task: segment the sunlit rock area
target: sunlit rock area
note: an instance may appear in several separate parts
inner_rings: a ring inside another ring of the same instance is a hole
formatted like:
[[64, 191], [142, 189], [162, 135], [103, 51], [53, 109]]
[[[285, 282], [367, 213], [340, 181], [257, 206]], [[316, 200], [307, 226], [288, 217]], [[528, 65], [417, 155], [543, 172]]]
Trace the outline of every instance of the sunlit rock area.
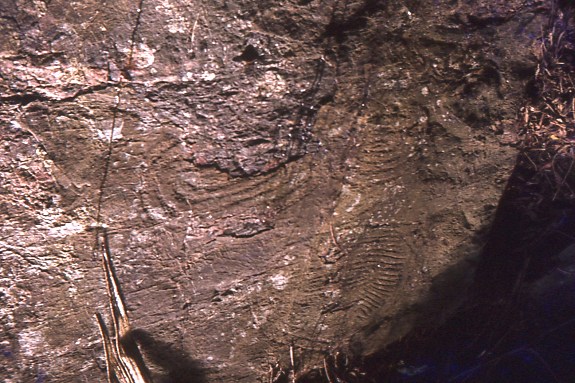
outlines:
[[[117, 281], [131, 327], [109, 334], [113, 352], [130, 361], [135, 353], [122, 351], [134, 344], [153, 382], [279, 383], [284, 382], [536, 382], [568, 381], [575, 373], [561, 357], [548, 352], [572, 325], [573, 306], [568, 304], [573, 268], [573, 60], [575, 56], [572, 3], [558, 0], [387, 0], [279, 0], [169, 0], [109, 1], [15, 0], [0, 2], [0, 374], [5, 382], [107, 382], [114, 363], [95, 313], [107, 324], [123, 323], [110, 280]], [[107, 251], [113, 267], [102, 266]], [[520, 377], [526, 370], [535, 381]]]

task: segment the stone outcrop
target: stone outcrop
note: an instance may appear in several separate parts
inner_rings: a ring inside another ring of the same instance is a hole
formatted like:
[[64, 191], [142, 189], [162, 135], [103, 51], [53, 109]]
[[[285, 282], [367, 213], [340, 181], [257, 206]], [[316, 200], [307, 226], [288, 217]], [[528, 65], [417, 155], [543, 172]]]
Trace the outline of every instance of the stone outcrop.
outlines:
[[[326, 354], [338, 351], [362, 357], [409, 332], [438, 283], [455, 276], [462, 292], [514, 160], [515, 120], [536, 66], [531, 50], [549, 11], [544, 1], [497, 0], [476, 4], [443, 0], [407, 1], [181, 1], [177, 0], [105, 1], [14, 1], [0, 3], [0, 214], [3, 222], [0, 231], [0, 374], [9, 381], [105, 382], [104, 354], [94, 312], [105, 312], [108, 302], [98, 253], [100, 226], [108, 227], [111, 249], [135, 337], [156, 380], [176, 382], [276, 382], [322, 365]], [[457, 292], [435, 302], [435, 322], [457, 304], [460, 297]]]

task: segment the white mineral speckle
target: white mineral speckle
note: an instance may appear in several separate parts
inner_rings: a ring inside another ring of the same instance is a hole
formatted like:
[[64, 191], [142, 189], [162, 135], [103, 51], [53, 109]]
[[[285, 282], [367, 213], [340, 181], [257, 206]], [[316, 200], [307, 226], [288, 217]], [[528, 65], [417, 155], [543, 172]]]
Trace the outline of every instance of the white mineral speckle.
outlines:
[[274, 288], [278, 290], [284, 290], [287, 285], [289, 279], [285, 276], [282, 274], [277, 274], [271, 277], [270, 278], [270, 282], [271, 281]]
[[133, 58], [135, 66], [140, 69], [147, 68], [153, 65], [155, 58], [154, 54], [155, 50], [147, 46], [146, 44], [140, 43], [134, 51], [134, 55]]
[[214, 80], [216, 76], [214, 73], [208, 72], [203, 72], [200, 77], [203, 81], [212, 81]]
[[14, 130], [20, 131], [23, 130], [21, 125], [18, 121], [14, 120], [13, 119], [10, 123], [10, 124]]
[[342, 188], [342, 194], [345, 195], [351, 195], [355, 194], [355, 197], [352, 203], [347, 207], [345, 211], [349, 213], [350, 212], [361, 202], [362, 197], [360, 193], [356, 193], [351, 190], [351, 189], [348, 185], [344, 185]]
[[189, 20], [183, 16], [178, 4], [174, 4], [169, 0], [159, 0], [159, 4], [154, 8], [164, 14], [165, 18], [165, 22], [164, 25], [167, 26], [168, 31], [173, 34], [178, 33], [189, 33], [191, 29], [191, 24]]
[[112, 140], [115, 141], [123, 138], [122, 131], [123, 125], [123, 121], [116, 121], [116, 125], [112, 130], [113, 119], [108, 122], [109, 127], [100, 129], [97, 130], [97, 134], [99, 139], [105, 142], [109, 142], [112, 135], [113, 135]]
[[21, 352], [25, 355], [29, 356], [33, 356], [41, 345], [44, 343], [44, 338], [41, 332], [34, 330], [28, 329], [20, 332], [18, 336], [18, 340], [20, 347]]
[[259, 95], [265, 97], [270, 97], [277, 96], [281, 97], [287, 90], [287, 85], [286, 81], [282, 77], [282, 76], [272, 71], [266, 71], [262, 77], [257, 86], [258, 87]]
[[74, 221], [66, 223], [62, 226], [50, 228], [49, 232], [51, 237], [60, 238], [67, 237], [67, 236], [83, 232], [85, 229], [84, 225]]

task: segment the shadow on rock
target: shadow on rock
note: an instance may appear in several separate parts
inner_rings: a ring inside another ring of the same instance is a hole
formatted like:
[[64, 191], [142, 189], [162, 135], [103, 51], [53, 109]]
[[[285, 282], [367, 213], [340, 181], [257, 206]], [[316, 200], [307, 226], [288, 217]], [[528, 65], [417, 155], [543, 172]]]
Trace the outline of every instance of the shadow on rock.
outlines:
[[147, 332], [141, 329], [137, 329], [132, 331], [131, 335], [141, 348], [146, 357], [155, 365], [161, 368], [164, 372], [158, 376], [155, 377], [155, 381], [161, 383], [206, 383], [205, 369], [201, 366], [200, 362], [194, 359], [185, 351], [176, 347], [172, 344], [154, 338]]

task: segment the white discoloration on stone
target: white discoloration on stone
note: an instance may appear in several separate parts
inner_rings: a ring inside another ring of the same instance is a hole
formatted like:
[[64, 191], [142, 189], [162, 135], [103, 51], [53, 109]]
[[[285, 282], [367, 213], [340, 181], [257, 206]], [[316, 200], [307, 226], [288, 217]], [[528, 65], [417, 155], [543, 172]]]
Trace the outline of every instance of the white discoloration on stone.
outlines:
[[214, 80], [216, 76], [214, 73], [208, 72], [206, 71], [201, 74], [200, 77], [203, 81], [205, 81], [209, 82]]
[[45, 16], [45, 15], [47, 11], [47, 6], [45, 2], [40, 0], [35, 0], [31, 1], [33, 2], [35, 8], [38, 13], [39, 16], [41, 17]]
[[361, 194], [358, 193], [355, 198], [355, 199], [351, 205], [351, 206], [346, 209], [346, 212], [350, 212], [360, 203], [361, 199]]
[[0, 60], [0, 65], [7, 75], [11, 76], [16, 80], [24, 82], [30, 87], [34, 87], [37, 92], [50, 99], [57, 100], [72, 96], [76, 93], [78, 86], [85, 86], [101, 84], [107, 80], [108, 72], [103, 69], [94, 69], [81, 64], [72, 59], [66, 64], [56, 60], [42, 67], [32, 66], [28, 63], [16, 61]]
[[132, 58], [135, 68], [139, 69], [143, 69], [152, 66], [155, 61], [155, 50], [146, 45], [147, 44], [139, 43], [135, 48], [133, 52], [133, 56]]
[[342, 196], [346, 196], [346, 198], [352, 197], [353, 195], [354, 199], [348, 207], [344, 210], [348, 213], [352, 211], [361, 201], [362, 197], [360, 193], [354, 192], [351, 189], [348, 185], [343, 185], [342, 188]]
[[167, 217], [164, 215], [164, 211], [160, 208], [148, 208], [146, 214], [151, 218], [157, 221], [166, 221]]
[[[0, 307], [0, 316], [4, 323], [5, 329], [10, 329], [16, 326], [15, 316], [14, 313], [16, 309], [26, 304], [26, 302], [30, 299], [31, 295], [28, 291], [15, 286], [15, 281], [17, 277], [6, 268], [0, 266], [0, 276], [6, 276], [4, 277], [0, 277], [0, 293], [3, 298], [3, 303]], [[0, 253], [2, 253], [3, 263], [13, 256], [7, 255], [8, 251], [3, 251], [3, 244], [0, 243]]]
[[115, 141], [119, 140], [123, 138], [122, 129], [124, 124], [122, 120], [116, 120], [114, 128], [112, 129], [113, 120], [108, 120], [105, 125], [107, 127], [96, 128], [97, 138], [105, 142], [109, 142], [112, 135], [113, 135], [112, 140]]
[[16, 131], [20, 131], [23, 130], [22, 126], [17, 120], [13, 120], [9, 122], [12, 128], [18, 130]]
[[287, 285], [289, 278], [284, 275], [280, 273], [272, 276], [269, 278], [274, 288], [278, 290], [284, 290]]
[[51, 237], [59, 238], [63, 238], [71, 235], [80, 233], [84, 231], [85, 229], [84, 225], [76, 221], [72, 221], [65, 224], [61, 226], [54, 227], [48, 230]]
[[18, 334], [18, 339], [20, 350], [24, 355], [29, 356], [34, 356], [41, 347], [45, 343], [43, 334], [39, 331], [31, 329], [25, 329]]
[[166, 26], [169, 33], [190, 33], [192, 27], [191, 23], [187, 18], [182, 15], [181, 9], [178, 8], [182, 6], [173, 4], [170, 0], [161, 0], [157, 2], [160, 4], [155, 7], [156, 10], [163, 13], [166, 17], [166, 21], [164, 25]]
[[287, 83], [282, 76], [278, 74], [273, 71], [268, 71], [264, 73], [262, 78], [257, 85], [259, 96], [268, 98], [276, 96], [277, 97], [282, 97], [287, 90]]

